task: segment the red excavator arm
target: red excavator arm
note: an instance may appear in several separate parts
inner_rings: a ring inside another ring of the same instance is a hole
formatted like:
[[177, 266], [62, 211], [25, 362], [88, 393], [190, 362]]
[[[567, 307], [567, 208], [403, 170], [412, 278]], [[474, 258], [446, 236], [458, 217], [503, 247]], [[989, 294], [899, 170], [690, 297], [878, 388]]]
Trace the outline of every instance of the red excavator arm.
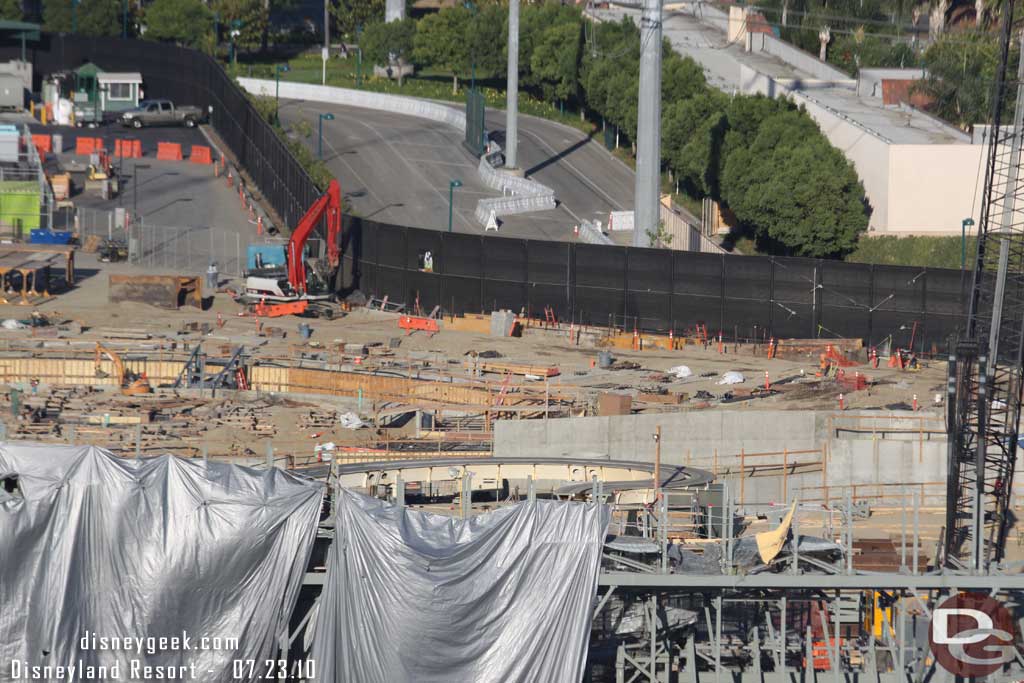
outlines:
[[332, 179], [326, 192], [317, 199], [302, 218], [292, 233], [287, 250], [287, 269], [288, 280], [294, 290], [301, 294], [306, 293], [306, 272], [303, 254], [305, 245], [310, 235], [321, 219], [326, 215], [327, 231], [327, 252], [328, 260], [332, 268], [338, 267], [340, 259], [339, 239], [341, 232], [341, 190], [337, 179]]

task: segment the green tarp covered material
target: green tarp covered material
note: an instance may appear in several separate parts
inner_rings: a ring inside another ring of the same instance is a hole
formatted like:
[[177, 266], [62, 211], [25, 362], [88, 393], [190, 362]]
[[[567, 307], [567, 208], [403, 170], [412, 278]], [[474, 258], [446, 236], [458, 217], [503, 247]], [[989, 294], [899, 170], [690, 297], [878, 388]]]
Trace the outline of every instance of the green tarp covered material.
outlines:
[[27, 235], [29, 230], [40, 228], [40, 196], [38, 183], [34, 181], [0, 181], [0, 225], [7, 226], [20, 227], [22, 235]]

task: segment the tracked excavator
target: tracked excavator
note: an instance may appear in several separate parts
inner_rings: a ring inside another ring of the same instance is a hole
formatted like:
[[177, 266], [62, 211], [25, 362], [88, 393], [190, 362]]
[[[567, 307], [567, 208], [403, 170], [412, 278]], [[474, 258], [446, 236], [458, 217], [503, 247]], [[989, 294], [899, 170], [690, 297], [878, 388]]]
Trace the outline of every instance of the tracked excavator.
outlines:
[[110, 376], [102, 370], [101, 361], [105, 354], [113, 363], [121, 393], [127, 396], [153, 393], [153, 389], [144, 375], [137, 374], [126, 368], [120, 356], [114, 351], [97, 342], [95, 349], [95, 369], [97, 377]]
[[[341, 210], [341, 190], [337, 179], [332, 179], [326, 192], [314, 202], [293, 231], [286, 247], [284, 264], [268, 268], [258, 267], [247, 274], [243, 292], [237, 298], [238, 302], [255, 308], [288, 307], [288, 312], [328, 318], [333, 318], [338, 309], [334, 301], [333, 285], [340, 262]], [[307, 241], [321, 219], [325, 219], [327, 231], [327, 260], [306, 258], [304, 252]]]

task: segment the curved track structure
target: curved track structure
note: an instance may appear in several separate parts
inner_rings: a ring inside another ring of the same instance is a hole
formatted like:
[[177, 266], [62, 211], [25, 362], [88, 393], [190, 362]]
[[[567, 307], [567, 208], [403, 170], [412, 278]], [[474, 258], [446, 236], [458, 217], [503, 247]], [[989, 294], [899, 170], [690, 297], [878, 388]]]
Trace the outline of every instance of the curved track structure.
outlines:
[[[595, 475], [606, 494], [618, 491], [653, 487], [654, 463], [614, 460], [600, 460], [579, 458], [441, 458], [359, 463], [339, 465], [334, 469], [341, 486], [358, 488], [393, 484], [399, 476], [404, 481], [444, 481], [458, 479], [468, 473], [476, 480], [525, 479], [530, 476], [534, 481], [560, 482], [551, 488], [552, 493], [560, 495], [575, 495], [591, 489]], [[689, 467], [663, 467], [661, 487], [668, 489], [684, 489], [709, 485], [715, 478], [711, 472]], [[327, 465], [303, 471], [309, 476], [324, 477], [330, 473]]]

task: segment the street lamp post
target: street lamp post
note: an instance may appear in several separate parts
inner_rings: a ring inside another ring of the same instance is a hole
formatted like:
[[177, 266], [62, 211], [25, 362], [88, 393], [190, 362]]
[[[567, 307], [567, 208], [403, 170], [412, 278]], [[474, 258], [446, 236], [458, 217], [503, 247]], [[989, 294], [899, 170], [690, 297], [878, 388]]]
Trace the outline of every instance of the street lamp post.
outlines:
[[453, 197], [454, 189], [462, 186], [461, 180], [454, 179], [449, 182], [449, 201], [448, 224], [448, 232], [452, 233], [453, 213]]
[[275, 65], [275, 122], [280, 123], [279, 116], [279, 94], [280, 74], [283, 72], [288, 72], [291, 68], [286, 64]]
[[966, 218], [962, 220], [961, 254], [961, 270], [965, 270], [966, 260], [966, 238], [967, 228], [975, 226], [975, 221], [971, 218]]
[[133, 190], [133, 220], [137, 219], [138, 212], [137, 205], [137, 190], [139, 183], [139, 171], [141, 170], [150, 168], [150, 165], [142, 165], [135, 163], [137, 164], [133, 164], [132, 182]]
[[242, 21], [238, 19], [235, 19], [230, 22], [231, 29], [229, 33], [231, 39], [230, 46], [230, 60], [233, 65], [237, 65], [237, 52], [235, 42], [240, 35], [240, 29], [242, 25]]
[[122, 13], [123, 17], [122, 26], [122, 38], [127, 38], [128, 12], [128, 0], [122, 0]]
[[323, 121], [327, 120], [329, 121], [335, 118], [332, 113], [320, 113], [319, 118], [318, 152], [318, 158], [322, 160], [323, 158]]
[[71, 9], [72, 13], [71, 22], [71, 30], [72, 34], [77, 33], [77, 7], [80, 1], [81, 0], [71, 0]]
[[356, 27], [356, 34], [357, 66], [356, 86], [361, 88], [362, 82], [362, 63], [363, 59], [361, 47], [359, 43], [361, 39], [362, 25]]

